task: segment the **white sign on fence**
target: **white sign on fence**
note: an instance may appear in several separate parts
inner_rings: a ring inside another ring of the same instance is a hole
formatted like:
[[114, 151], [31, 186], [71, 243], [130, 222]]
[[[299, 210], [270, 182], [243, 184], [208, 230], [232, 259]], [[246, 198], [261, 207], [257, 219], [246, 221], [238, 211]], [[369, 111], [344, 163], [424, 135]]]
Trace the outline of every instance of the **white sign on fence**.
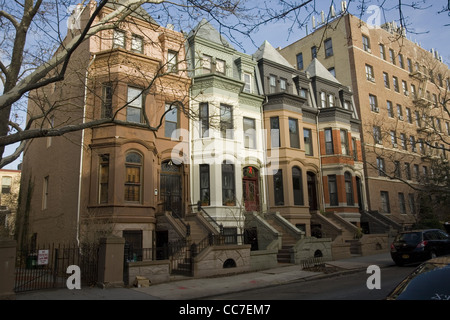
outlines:
[[49, 254], [49, 250], [38, 250], [38, 265], [46, 265], [48, 264]]

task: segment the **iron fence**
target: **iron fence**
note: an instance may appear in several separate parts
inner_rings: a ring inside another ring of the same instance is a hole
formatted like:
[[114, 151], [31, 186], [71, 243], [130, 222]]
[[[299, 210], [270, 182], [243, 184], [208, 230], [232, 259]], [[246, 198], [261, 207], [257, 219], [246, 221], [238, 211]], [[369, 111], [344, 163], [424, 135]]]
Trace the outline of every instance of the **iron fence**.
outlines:
[[19, 292], [43, 289], [66, 287], [66, 282], [71, 273], [67, 273], [67, 268], [72, 265], [77, 265], [80, 269], [80, 275], [81, 285], [90, 286], [97, 284], [98, 274], [98, 244], [69, 245], [63, 244], [49, 244], [22, 248], [17, 251], [16, 265], [15, 292]]

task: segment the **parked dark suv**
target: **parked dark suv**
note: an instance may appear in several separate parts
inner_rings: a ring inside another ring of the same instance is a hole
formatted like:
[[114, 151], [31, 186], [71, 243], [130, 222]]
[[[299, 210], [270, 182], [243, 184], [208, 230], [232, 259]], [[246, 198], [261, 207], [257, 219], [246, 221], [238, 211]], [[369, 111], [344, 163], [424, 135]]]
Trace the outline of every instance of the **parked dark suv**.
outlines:
[[391, 245], [391, 257], [396, 264], [400, 266], [408, 263], [421, 262], [441, 255], [450, 254], [450, 235], [439, 229], [427, 229], [425, 230], [417, 230], [401, 232], [398, 234]]

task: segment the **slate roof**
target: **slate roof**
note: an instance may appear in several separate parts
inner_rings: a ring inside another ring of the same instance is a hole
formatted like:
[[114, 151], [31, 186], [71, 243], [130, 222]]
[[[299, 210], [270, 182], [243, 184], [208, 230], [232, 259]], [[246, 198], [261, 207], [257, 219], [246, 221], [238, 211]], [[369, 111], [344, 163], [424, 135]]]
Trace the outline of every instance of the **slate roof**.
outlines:
[[190, 32], [188, 36], [189, 38], [193, 36], [199, 37], [207, 40], [224, 46], [233, 49], [235, 48], [219, 33], [217, 29], [212, 26], [207, 20], [203, 18], [199, 24], [191, 31]]
[[333, 82], [338, 84], [341, 85], [341, 83], [329, 72], [317, 58], [314, 58], [310, 64], [305, 71], [307, 72], [305, 73], [309, 73], [310, 77], [316, 77], [316, 76], [320, 78], [326, 79]]
[[253, 55], [253, 56], [257, 61], [263, 58], [277, 63], [286, 66], [290, 68], [295, 68], [273, 47], [266, 39], [264, 42]]

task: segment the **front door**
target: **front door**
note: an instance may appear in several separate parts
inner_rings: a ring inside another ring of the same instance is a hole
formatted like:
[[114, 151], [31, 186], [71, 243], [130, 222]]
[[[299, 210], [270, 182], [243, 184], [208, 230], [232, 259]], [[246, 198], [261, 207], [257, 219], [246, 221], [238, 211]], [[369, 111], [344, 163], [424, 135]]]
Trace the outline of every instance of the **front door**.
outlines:
[[245, 167], [243, 174], [243, 194], [245, 209], [247, 212], [254, 211], [260, 211], [259, 196], [259, 191], [258, 170], [253, 167]]
[[307, 180], [308, 196], [310, 211], [315, 211], [318, 209], [317, 205], [317, 201], [316, 182], [316, 177], [314, 173], [308, 171], [307, 176]]
[[164, 207], [164, 211], [168, 211], [175, 215], [179, 217], [183, 217], [182, 198], [182, 165], [176, 165], [169, 161], [170, 162], [162, 162], [161, 167], [160, 186], [161, 198]]

